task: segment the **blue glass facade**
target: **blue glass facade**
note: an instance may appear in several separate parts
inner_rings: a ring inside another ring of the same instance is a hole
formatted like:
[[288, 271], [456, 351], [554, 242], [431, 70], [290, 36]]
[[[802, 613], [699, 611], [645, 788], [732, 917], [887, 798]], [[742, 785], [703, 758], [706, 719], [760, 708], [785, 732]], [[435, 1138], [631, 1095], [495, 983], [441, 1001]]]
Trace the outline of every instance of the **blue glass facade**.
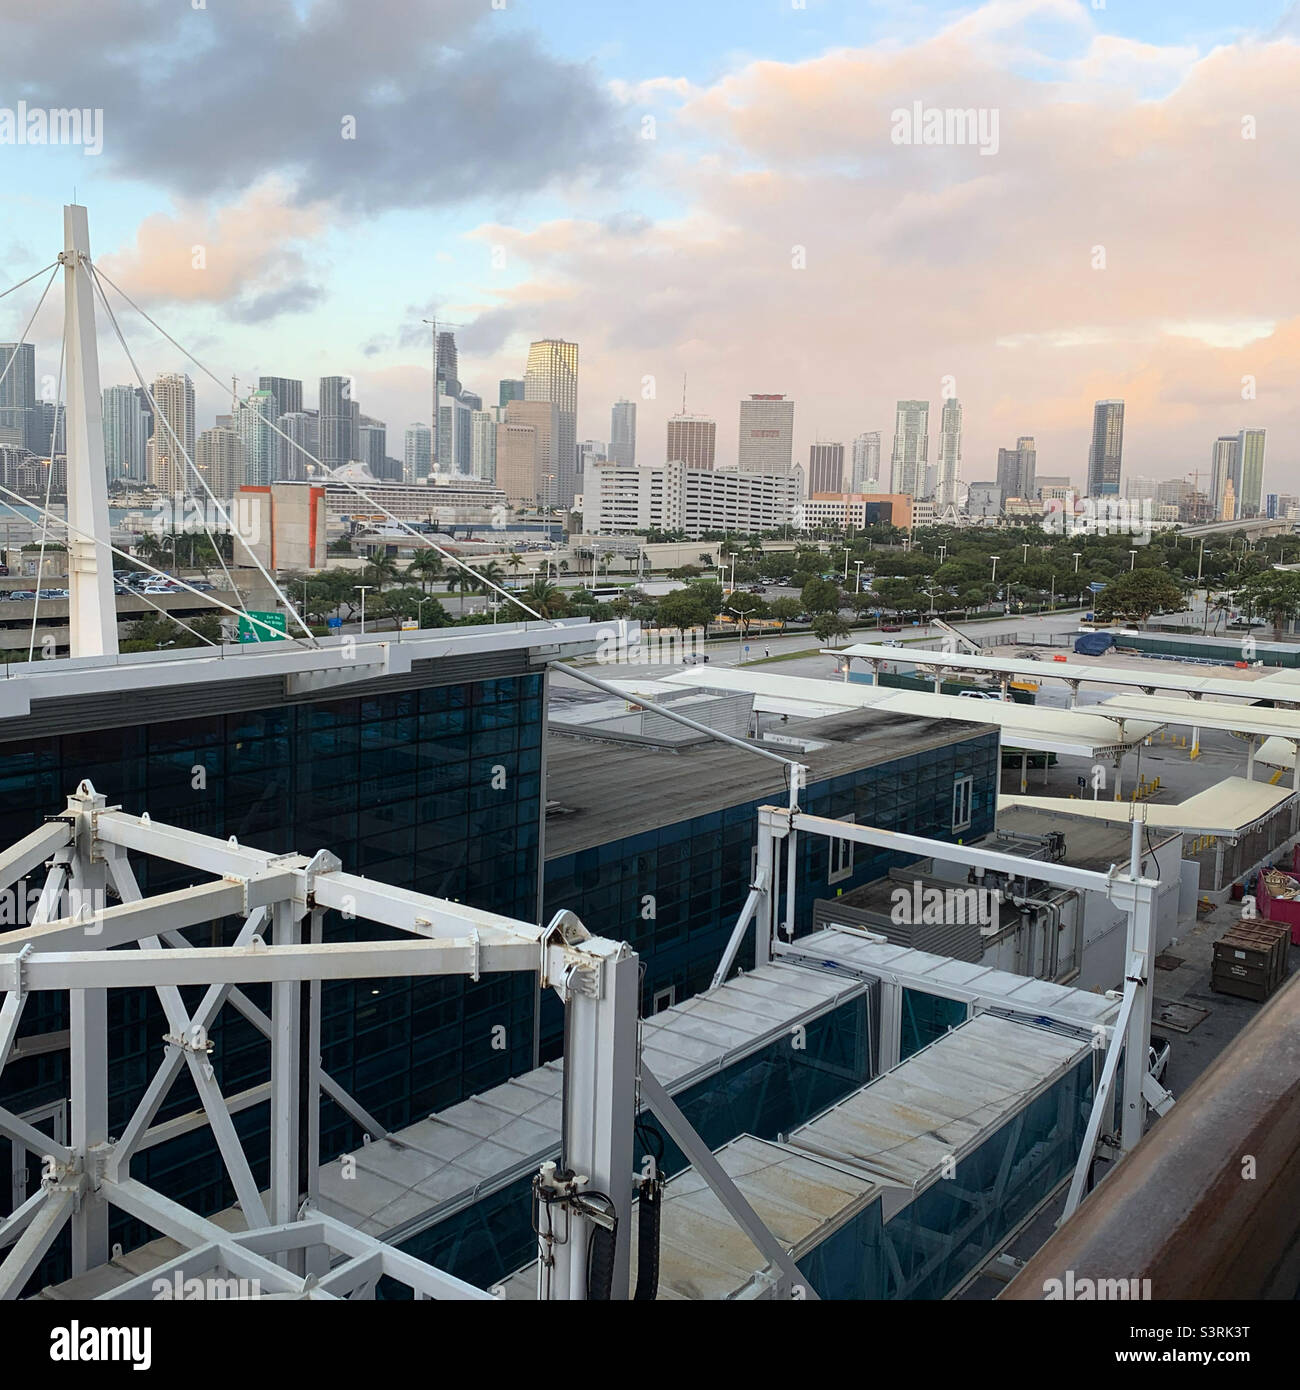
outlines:
[[[749, 891], [758, 806], [773, 800], [767, 797], [546, 861], [544, 896], [546, 915], [565, 906], [576, 912], [593, 933], [629, 938], [645, 963], [643, 1011], [653, 1013], [655, 996], [672, 988], [678, 1001], [707, 988]], [[971, 825], [959, 833], [967, 841], [991, 832], [995, 816], [999, 734], [990, 732], [809, 784], [800, 800], [806, 812], [948, 841], [958, 838], [953, 828], [953, 785], [961, 777], [972, 777]], [[850, 872], [831, 883], [831, 840], [808, 835], [799, 837], [798, 922], [811, 923], [813, 902], [883, 877], [900, 856], [857, 844]], [[543, 1056], [556, 1055], [560, 1014], [546, 1002], [543, 1009]], [[752, 939], [740, 964], [752, 965]]]
[[[29, 833], [43, 815], [63, 812], [68, 792], [85, 776], [113, 802], [169, 823], [278, 852], [331, 849], [351, 871], [527, 920], [536, 920], [541, 793], [542, 677], [526, 675], [130, 727], [0, 744], [0, 834], [8, 844]], [[472, 982], [458, 978], [328, 983], [321, 996], [324, 1068], [387, 1126], [396, 1128], [508, 1079], [533, 1065], [534, 980], [512, 973]], [[110, 992], [110, 1133], [120, 1133], [161, 1057], [166, 1021], [151, 991]], [[219, 1211], [234, 1199], [206, 1128], [138, 1154], [132, 1173], [202, 1213]], [[217, 1076], [227, 1097], [265, 1081], [269, 1045], [253, 1025], [227, 1007], [211, 1030]], [[56, 1051], [9, 1064], [0, 1102], [20, 1114], [59, 1101], [68, 1094], [67, 1052]], [[266, 1183], [268, 1108], [260, 1104], [234, 1117], [259, 1182]], [[135, 857], [132, 864], [145, 892], [167, 891], [195, 880], [187, 867]], [[328, 1101], [322, 1116], [322, 1154], [330, 1158], [360, 1141], [356, 1126]], [[66, 1028], [61, 996], [38, 994], [29, 1001], [24, 1034]], [[162, 1120], [195, 1108], [196, 1095], [184, 1077], [158, 1116]], [[342, 940], [370, 929], [329, 916], [325, 939]], [[128, 1247], [149, 1235], [121, 1220], [112, 1233]], [[250, 987], [244, 993], [269, 1013], [269, 989]], [[0, 1139], [0, 1173], [10, 1170], [9, 1144]], [[36, 1277], [61, 1277], [54, 1255]], [[496, 1027], [504, 1026], [506, 1046], [493, 1045]]]

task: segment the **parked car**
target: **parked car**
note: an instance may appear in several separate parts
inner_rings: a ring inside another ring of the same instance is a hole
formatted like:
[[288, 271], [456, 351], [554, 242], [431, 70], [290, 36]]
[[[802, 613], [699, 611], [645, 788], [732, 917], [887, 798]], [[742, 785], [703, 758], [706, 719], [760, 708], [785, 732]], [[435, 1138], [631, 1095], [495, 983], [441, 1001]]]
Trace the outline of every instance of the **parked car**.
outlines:
[[882, 624], [879, 629], [880, 631], [896, 633], [902, 631], [902, 626], [895, 624]]
[[1168, 1039], [1153, 1032], [1150, 1036], [1150, 1044], [1148, 1054], [1148, 1062], [1149, 1072], [1153, 1080], [1162, 1081], [1169, 1059], [1171, 1048], [1171, 1044]]
[[27, 591], [12, 591], [9, 596], [11, 600], [33, 600], [37, 597], [35, 591]]
[[997, 693], [992, 691], [974, 690], [960, 691], [957, 698], [966, 698], [971, 699], [1001, 701], [1001, 696]]

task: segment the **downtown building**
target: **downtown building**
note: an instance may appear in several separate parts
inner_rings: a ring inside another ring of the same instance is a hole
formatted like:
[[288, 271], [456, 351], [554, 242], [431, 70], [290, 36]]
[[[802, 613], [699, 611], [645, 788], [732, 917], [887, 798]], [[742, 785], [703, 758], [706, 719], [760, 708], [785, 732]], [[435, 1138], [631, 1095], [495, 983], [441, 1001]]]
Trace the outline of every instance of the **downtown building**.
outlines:
[[[844, 531], [859, 530], [878, 525], [889, 525], [910, 531], [918, 522], [917, 512], [921, 505], [907, 494], [896, 494], [828, 492], [814, 493], [800, 503], [796, 510], [796, 523], [800, 529], [811, 531], [830, 529]], [[933, 508], [929, 506], [926, 520], [932, 519]]]
[[188, 491], [192, 481], [186, 459], [193, 459], [196, 439], [194, 386], [188, 374], [166, 373], [154, 379], [151, 391], [158, 413], [149, 447], [151, 455], [149, 470], [149, 482], [163, 494], [172, 495]]
[[1124, 401], [1114, 399], [1095, 402], [1093, 428], [1088, 462], [1087, 493], [1088, 497], [1119, 496], [1121, 475], [1124, 416]]
[[778, 475], [791, 473], [793, 464], [793, 438], [794, 402], [779, 394], [759, 394], [741, 402], [740, 407], [737, 464], [737, 471], [744, 473]]
[[850, 487], [853, 493], [879, 492], [881, 480], [881, 438], [879, 430], [861, 433], [853, 440]]
[[955, 397], [945, 400], [941, 413], [941, 429], [938, 464], [933, 489], [927, 485], [926, 495], [932, 495], [939, 506], [955, 506], [958, 500], [961, 463], [962, 406]]
[[1015, 449], [999, 449], [997, 462], [996, 483], [1004, 500], [1014, 499], [1036, 500], [1039, 496], [1036, 475], [1036, 449], [1033, 437], [1018, 437]]
[[921, 400], [899, 400], [896, 407], [896, 424], [891, 461], [891, 490], [894, 495], [921, 496], [925, 488], [929, 449], [928, 420], [929, 402]]
[[845, 486], [844, 473], [845, 450], [843, 444], [838, 442], [818, 442], [810, 445], [808, 480], [807, 485], [809, 496], [842, 492]]
[[800, 499], [801, 481], [798, 473], [777, 474], [690, 468], [679, 459], [660, 465], [621, 468], [611, 464], [593, 468], [584, 493], [584, 529], [593, 534], [627, 534], [654, 529], [668, 531], [681, 530], [694, 539], [713, 531], [751, 533], [778, 529], [792, 523]]
[[[667, 423], [666, 442], [666, 460], [686, 462], [688, 468], [710, 470], [715, 467], [717, 422], [709, 417], [683, 413], [669, 418]], [[611, 462], [622, 462], [611, 453]]]
[[143, 407], [137, 388], [122, 385], [105, 388], [101, 394], [101, 412], [103, 421], [106, 471], [109, 482], [143, 483], [147, 481], [147, 448], [150, 436], [151, 414]]
[[635, 467], [636, 459], [637, 407], [635, 402], [620, 398], [612, 407], [608, 460], [624, 467]]
[[[577, 343], [551, 339], [534, 342], [530, 348], [525, 371], [525, 403], [551, 404], [555, 411], [554, 437], [551, 447], [554, 464], [554, 486], [547, 488], [548, 506], [571, 507], [577, 490], [577, 438], [576, 423], [579, 353]], [[508, 418], [518, 419], [509, 415], [513, 402], [507, 407]]]

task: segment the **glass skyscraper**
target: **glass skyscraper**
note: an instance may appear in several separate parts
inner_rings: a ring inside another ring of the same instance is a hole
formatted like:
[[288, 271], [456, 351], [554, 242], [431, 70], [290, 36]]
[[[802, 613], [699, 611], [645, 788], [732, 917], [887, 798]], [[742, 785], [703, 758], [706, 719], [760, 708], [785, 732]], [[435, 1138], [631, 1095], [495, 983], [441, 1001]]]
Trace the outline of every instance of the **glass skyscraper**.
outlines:
[[579, 349], [577, 344], [561, 340], [542, 340], [531, 344], [525, 371], [525, 401], [551, 402], [556, 407], [555, 474], [554, 496], [556, 505], [567, 508], [572, 505], [576, 489], [577, 463], [576, 413], [578, 384]]
[[1088, 464], [1087, 491], [1089, 497], [1118, 496], [1120, 491], [1124, 414], [1124, 402], [1120, 400], [1103, 400], [1095, 403], [1093, 429]]

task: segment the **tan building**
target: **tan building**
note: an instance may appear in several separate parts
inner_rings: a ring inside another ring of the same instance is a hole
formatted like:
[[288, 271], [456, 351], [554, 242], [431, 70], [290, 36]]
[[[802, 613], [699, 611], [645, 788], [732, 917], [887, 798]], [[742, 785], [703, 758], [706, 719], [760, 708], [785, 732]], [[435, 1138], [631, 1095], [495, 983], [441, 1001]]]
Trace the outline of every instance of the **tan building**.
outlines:
[[508, 505], [516, 507], [530, 507], [535, 505], [538, 493], [538, 478], [540, 473], [538, 431], [533, 425], [505, 421], [496, 426], [496, 485], [505, 495]]
[[152, 439], [153, 449], [150, 471], [150, 481], [155, 487], [168, 494], [187, 491], [195, 483], [185, 458], [193, 459], [195, 448], [195, 398], [193, 384], [187, 374], [165, 373], [156, 378], [151, 389], [157, 408]]
[[[529, 505], [558, 506], [560, 493], [559, 481], [560, 411], [553, 403], [539, 400], [509, 401], [506, 408], [506, 424], [530, 426], [535, 432], [535, 460], [531, 492], [520, 492], [520, 501]], [[507, 487], [500, 479], [500, 439], [498, 445], [498, 486]], [[512, 479], [512, 486], [523, 489], [523, 478]], [[514, 495], [506, 488], [508, 496]]]
[[669, 418], [667, 428], [666, 461], [683, 461], [689, 468], [711, 470], [715, 467], [717, 421], [709, 417], [692, 415], [683, 413]]
[[804, 530], [827, 526], [858, 529], [879, 524], [886, 524], [908, 530], [914, 526], [914, 508], [912, 496], [905, 494], [817, 493], [807, 498], [797, 510], [800, 517], [799, 524]]
[[244, 481], [244, 456], [243, 443], [239, 435], [232, 429], [217, 427], [204, 431], [198, 438], [195, 453], [196, 466], [216, 498], [223, 502], [231, 500]]

